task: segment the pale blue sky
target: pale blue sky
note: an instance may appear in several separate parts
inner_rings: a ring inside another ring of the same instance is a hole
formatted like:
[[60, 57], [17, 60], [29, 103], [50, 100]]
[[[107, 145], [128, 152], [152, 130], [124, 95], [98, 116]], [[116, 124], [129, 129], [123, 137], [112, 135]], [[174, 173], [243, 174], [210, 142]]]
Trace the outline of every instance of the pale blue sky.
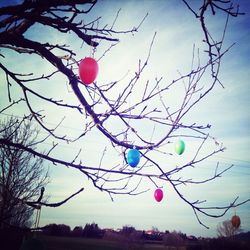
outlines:
[[[218, 86], [192, 111], [187, 119], [193, 122], [212, 125], [210, 134], [225, 145], [227, 149], [224, 153], [214, 157], [205, 162], [200, 170], [188, 170], [185, 175], [199, 178], [213, 174], [214, 167], [219, 160], [223, 166], [235, 165], [232, 170], [214, 182], [200, 186], [191, 187], [184, 191], [187, 196], [195, 199], [207, 199], [212, 204], [225, 205], [239, 194], [241, 201], [250, 197], [249, 179], [250, 175], [250, 157], [249, 153], [250, 133], [249, 125], [250, 121], [249, 109], [250, 79], [249, 61], [250, 55], [250, 30], [249, 26], [250, 18], [250, 1], [244, 0], [240, 4], [246, 15], [235, 18], [230, 18], [228, 30], [226, 37], [226, 46], [236, 42], [235, 46], [225, 56], [221, 70], [221, 78], [225, 88]], [[178, 69], [183, 74], [188, 72], [191, 64], [193, 44], [203, 49], [202, 34], [198, 22], [181, 1], [176, 0], [166, 1], [117, 1], [107, 0], [98, 2], [87, 19], [103, 16], [99, 26], [112, 22], [118, 10], [122, 8], [115, 28], [123, 30], [128, 29], [138, 24], [145, 14], [150, 13], [137, 34], [120, 36], [120, 43], [113, 48], [99, 63], [100, 67], [97, 83], [113, 81], [122, 78], [128, 71], [127, 81], [137, 68], [138, 59], [145, 59], [154, 32], [157, 32], [148, 67], [139, 84], [144, 84], [145, 80], [163, 76], [164, 81], [168, 82], [178, 77]], [[150, 229], [154, 226], [163, 231], [168, 230], [179, 230], [184, 233], [205, 236], [215, 236], [217, 223], [229, 218], [234, 214], [234, 210], [230, 210], [224, 217], [217, 219], [200, 217], [210, 229], [206, 229], [199, 225], [191, 208], [181, 201], [172, 190], [170, 186], [164, 186], [165, 198], [161, 203], [155, 203], [153, 197], [154, 185], [148, 186], [151, 190], [139, 196], [115, 196], [113, 203], [108, 195], [93, 188], [90, 182], [76, 171], [63, 167], [50, 165], [51, 181], [46, 190], [51, 196], [50, 202], [56, 202], [82, 187], [86, 187], [84, 192], [61, 207], [55, 209], [51, 208], [42, 208], [40, 226], [50, 223], [63, 223], [71, 226], [82, 225], [86, 223], [97, 222], [101, 228], [119, 228], [127, 224], [132, 225], [139, 229]], [[81, 156], [85, 163], [91, 165], [98, 164], [104, 148], [109, 145], [100, 133], [93, 133], [73, 145], [59, 145], [56, 157], [64, 157], [70, 160], [81, 146], [83, 151]], [[58, 122], [63, 115], [67, 116], [61, 129], [61, 133], [66, 133], [71, 136], [81, 133], [82, 119], [74, 112], [56, 111], [50, 108], [34, 99], [37, 110], [41, 108], [46, 110], [47, 122], [52, 125]], [[77, 60], [90, 54], [90, 49], [85, 47], [80, 48], [81, 43], [69, 35], [59, 35], [52, 30], [46, 32], [43, 26], [37, 26], [26, 32], [28, 36], [44, 42], [48, 40], [58, 43], [69, 43], [77, 53]], [[46, 61], [38, 62], [34, 55], [23, 61], [22, 56], [9, 52], [2, 62], [17, 72], [48, 72], [51, 68]], [[35, 88], [42, 92], [77, 103], [76, 99], [68, 91], [65, 79], [56, 77], [51, 81], [37, 83]], [[250, 231], [250, 203], [236, 209], [242, 220], [242, 230]], [[118, 154], [108, 147], [105, 162], [114, 164], [120, 161]], [[1, 83], [0, 88], [1, 105], [6, 103], [5, 77], [1, 71], [0, 76]], [[183, 156], [172, 160], [165, 165], [172, 164], [173, 160], [184, 161], [188, 155], [193, 153], [194, 142], [187, 141], [187, 150]], [[209, 23], [215, 34], [220, 34], [219, 30], [223, 25], [224, 21], [219, 17]], [[109, 44], [102, 41], [96, 52], [96, 57], [101, 56]], [[22, 106], [7, 113], [23, 116], [26, 107]], [[18, 88], [13, 87], [12, 95], [17, 97], [19, 93]], [[170, 102], [175, 103], [176, 94], [169, 96]], [[4, 115], [0, 115], [0, 119], [5, 119]], [[201, 54], [201, 60], [205, 58]], [[41, 146], [47, 148], [47, 144]]]

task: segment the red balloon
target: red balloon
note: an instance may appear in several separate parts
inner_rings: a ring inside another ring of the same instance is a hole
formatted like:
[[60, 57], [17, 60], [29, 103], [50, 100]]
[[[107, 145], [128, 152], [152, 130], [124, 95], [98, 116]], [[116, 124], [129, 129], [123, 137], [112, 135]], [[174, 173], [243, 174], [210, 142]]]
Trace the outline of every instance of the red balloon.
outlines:
[[235, 215], [231, 218], [231, 222], [234, 228], [239, 228], [239, 227], [241, 223], [240, 217], [236, 215]]
[[94, 83], [92, 82], [96, 79], [98, 72], [98, 65], [95, 59], [94, 59], [90, 57], [87, 57], [82, 60], [81, 61], [79, 65], [79, 72], [80, 78], [83, 83], [88, 85], [89, 84]]
[[163, 198], [163, 193], [162, 189], [158, 188], [157, 188], [154, 193], [154, 197], [157, 202], [160, 202]]

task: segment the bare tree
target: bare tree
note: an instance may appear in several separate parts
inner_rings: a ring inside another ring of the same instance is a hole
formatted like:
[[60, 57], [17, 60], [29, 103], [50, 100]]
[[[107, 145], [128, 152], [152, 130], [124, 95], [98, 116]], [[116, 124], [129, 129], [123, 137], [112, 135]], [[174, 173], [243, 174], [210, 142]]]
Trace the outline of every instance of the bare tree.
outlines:
[[183, 245], [184, 245], [184, 240], [181, 236], [181, 234], [175, 231], [171, 232], [170, 232], [166, 234], [164, 234], [163, 239], [164, 245], [167, 246], [174, 246], [178, 248], [179, 247]]
[[230, 237], [241, 231], [241, 228], [239, 227], [237, 228], [233, 226], [231, 220], [227, 220], [223, 221], [224, 222], [218, 224], [217, 229], [218, 237]]
[[[131, 29], [123, 30], [114, 29], [116, 22], [119, 17], [119, 11], [110, 25], [102, 24], [101, 17], [87, 22], [85, 18], [96, 4], [97, 0], [62, 0], [48, 1], [38, 0], [34, 1], [24, 0], [22, 4], [0, 8], [0, 13], [3, 17], [0, 22], [1, 31], [0, 36], [1, 57], [8, 58], [8, 51], [21, 54], [24, 60], [30, 60], [31, 56], [53, 66], [50, 72], [41, 74], [34, 72], [27, 74], [12, 71], [4, 61], [0, 63], [0, 67], [6, 76], [6, 86], [9, 102], [0, 112], [3, 112], [24, 103], [28, 111], [27, 117], [38, 124], [49, 136], [51, 146], [45, 153], [12, 141], [1, 136], [0, 143], [12, 148], [21, 149], [52, 163], [69, 167], [87, 177], [97, 189], [107, 192], [112, 200], [113, 194], [127, 194], [132, 195], [139, 194], [148, 190], [141, 187], [142, 179], [149, 182], [152, 187], [160, 187], [165, 183], [171, 186], [181, 200], [189, 205], [193, 211], [199, 223], [206, 227], [199, 216], [221, 217], [232, 207], [238, 206], [250, 200], [238, 201], [239, 197], [234, 197], [226, 206], [208, 206], [205, 201], [190, 199], [183, 194], [183, 189], [186, 185], [201, 184], [215, 180], [231, 168], [219, 169], [219, 162], [215, 167], [211, 177], [200, 180], [191, 179], [181, 175], [186, 169], [193, 168], [204, 162], [209, 158], [224, 151], [225, 147], [219, 143], [209, 134], [210, 124], [203, 125], [195, 121], [191, 124], [186, 124], [185, 119], [192, 109], [198, 105], [213, 89], [217, 85], [223, 86], [219, 75], [222, 59], [231, 46], [224, 48], [225, 34], [229, 17], [236, 17], [241, 14], [238, 7], [230, 1], [216, 0], [218, 1], [206, 0], [196, 10], [186, 0], [182, 0], [183, 4], [194, 14], [203, 33], [203, 40], [206, 47], [204, 54], [206, 60], [201, 62], [199, 53], [193, 52], [192, 66], [191, 70], [170, 81], [157, 78], [153, 81], [147, 81], [138, 92], [137, 86], [148, 64], [156, 34], [154, 35], [145, 60], [139, 60], [138, 67], [129, 81], [121, 79], [113, 82], [101, 84], [97, 82], [89, 86], [83, 86], [78, 76], [78, 67], [80, 59], [76, 56], [75, 48], [65, 44], [58, 44], [47, 38], [46, 43], [32, 37], [26, 36], [28, 30], [39, 25], [69, 37], [77, 38], [83, 45], [92, 47], [94, 53], [100, 42], [110, 44], [99, 59], [100, 60], [108, 53], [112, 53], [112, 49], [123, 35], [136, 33], [146, 17], [136, 26]], [[123, 156], [123, 161], [118, 164], [103, 163], [107, 147], [103, 149], [99, 165], [89, 165], [81, 160], [81, 150], [70, 160], [56, 157], [57, 145], [65, 142], [72, 143], [90, 134], [101, 136], [106, 139], [108, 145]], [[64, 116], [55, 128], [49, 125], [47, 119], [50, 108], [56, 108], [59, 115], [59, 110], [70, 110], [72, 114], [78, 113], [85, 127], [81, 127], [82, 132], [74, 138], [60, 133], [60, 126], [63, 122]], [[178, 137], [195, 139], [200, 144], [191, 159], [184, 163], [166, 170], [162, 164], [163, 159], [169, 160], [173, 155], [168, 149]], [[58, 75], [63, 76], [76, 101], [71, 98], [53, 98], [49, 93], [35, 87], [36, 83], [44, 82], [44, 88], [49, 89], [47, 81], [52, 82]], [[207, 19], [216, 16], [217, 12], [225, 15], [225, 26], [219, 39], [215, 38], [207, 26]], [[140, 167], [130, 168], [127, 163], [126, 156], [127, 150], [133, 148], [139, 150], [142, 157]], [[182, 95], [174, 107], [169, 106], [166, 96], [174, 92], [176, 86], [183, 86]], [[212, 142], [215, 147], [205, 155], [201, 152], [206, 144]], [[12, 98], [12, 91], [13, 85], [21, 90], [19, 98]], [[146, 133], [140, 130], [143, 125], [152, 128], [152, 133]], [[81, 192], [83, 188], [69, 197], [70, 198]], [[152, 102], [157, 102], [157, 109]], [[155, 130], [160, 131], [154, 136]], [[41, 105], [46, 108], [41, 111]]]
[[[12, 225], [13, 226], [21, 227], [30, 226], [32, 216], [34, 208], [26, 204], [25, 201], [36, 200], [39, 198], [41, 190], [43, 190], [48, 181], [48, 173], [43, 165], [43, 159], [38, 157], [33, 158], [33, 155], [22, 149], [11, 147], [5, 144], [0, 144], [0, 160], [1, 164], [0, 181], [0, 222], [1, 228]], [[4, 122], [0, 122], [0, 132], [2, 137], [21, 145], [35, 149], [38, 131], [31, 128], [31, 124], [27, 122], [21, 121], [21, 122], [14, 118], [10, 118]]]

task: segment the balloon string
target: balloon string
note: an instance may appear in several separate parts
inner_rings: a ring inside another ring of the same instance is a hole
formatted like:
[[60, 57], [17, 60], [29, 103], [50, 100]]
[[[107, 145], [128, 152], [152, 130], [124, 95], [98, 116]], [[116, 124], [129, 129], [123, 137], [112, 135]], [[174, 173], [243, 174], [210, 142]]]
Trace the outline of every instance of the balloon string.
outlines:
[[39, 224], [41, 211], [41, 207], [37, 209], [36, 215], [35, 224], [34, 223], [35, 228], [38, 228]]
[[94, 56], [91, 54], [93, 54], [92, 49], [93, 51], [93, 43], [91, 39], [90, 48], [90, 53], [89, 51], [90, 57]]
[[38, 214], [37, 227], [39, 226], [41, 211], [41, 207], [38, 211]]
[[36, 228], [37, 221], [38, 215], [36, 210], [36, 216], [34, 226]]
[[[41, 211], [41, 207], [40, 207], [38, 208], [37, 208], [35, 221], [34, 225], [34, 229], [37, 229], [39, 225]], [[36, 234], [36, 231], [34, 231], [34, 235], [33, 233], [34, 237], [38, 236]]]
[[93, 42], [91, 39], [90, 50], [90, 57], [94, 58], [94, 55], [96, 51], [96, 47], [93, 46]]
[[[90, 49], [90, 57], [94, 58], [94, 55], [96, 51], [96, 46], [93, 46], [93, 42], [91, 38]], [[98, 36], [98, 32], [99, 22], [98, 20], [97, 23], [95, 35]]]

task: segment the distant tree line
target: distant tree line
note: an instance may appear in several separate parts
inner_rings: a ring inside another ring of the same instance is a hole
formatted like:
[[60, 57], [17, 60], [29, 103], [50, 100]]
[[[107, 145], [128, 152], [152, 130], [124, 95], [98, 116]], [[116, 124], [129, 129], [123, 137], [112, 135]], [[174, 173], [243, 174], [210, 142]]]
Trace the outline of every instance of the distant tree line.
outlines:
[[[162, 241], [165, 235], [172, 235], [170, 234], [178, 235], [182, 240], [187, 238], [186, 234], [180, 232], [172, 231], [174, 232], [165, 231], [165, 233], [161, 232], [156, 228], [153, 227], [152, 230], [147, 231], [143, 230], [136, 230], [135, 227], [128, 225], [123, 226], [121, 230], [105, 229], [101, 229], [98, 224], [94, 223], [87, 223], [84, 227], [80, 226], [75, 226], [72, 231], [70, 226], [63, 224], [54, 224], [56, 223], [46, 225], [42, 229], [42, 233], [46, 235], [57, 236], [71, 236], [76, 237], [97, 238], [101, 238], [105, 237], [110, 239], [117, 238], [116, 235], [124, 236], [128, 238], [134, 237], [143, 239], [144, 240], [149, 240]], [[194, 237], [193, 235], [193, 239], [197, 239]]]
[[42, 234], [51, 236], [72, 237], [78, 237], [102, 239], [118, 242], [123, 245], [125, 249], [144, 249], [143, 244], [163, 244], [167, 249], [170, 247], [180, 248], [184, 246], [186, 250], [199, 250], [203, 249], [208, 250], [212, 249], [217, 250], [225, 249], [229, 250], [233, 249], [244, 250], [250, 250], [250, 232], [246, 233], [241, 233], [232, 237], [206, 238], [197, 238], [194, 236], [189, 236], [179, 231], [171, 231], [160, 232], [156, 227], [152, 227], [152, 230], [144, 231], [146, 230], [136, 230], [133, 226], [127, 225], [123, 226], [120, 230], [106, 229], [101, 229], [98, 224], [94, 223], [87, 223], [84, 227], [80, 226], [75, 226], [72, 231], [69, 225], [61, 224], [51, 224], [47, 225], [42, 228]]
[[87, 223], [84, 228], [81, 226], [76, 226], [72, 231], [70, 227], [70, 226], [63, 224], [49, 224], [42, 228], [42, 233], [46, 235], [57, 236], [70, 236], [77, 237], [96, 238], [102, 238], [103, 236], [103, 230], [100, 229], [96, 223]]

